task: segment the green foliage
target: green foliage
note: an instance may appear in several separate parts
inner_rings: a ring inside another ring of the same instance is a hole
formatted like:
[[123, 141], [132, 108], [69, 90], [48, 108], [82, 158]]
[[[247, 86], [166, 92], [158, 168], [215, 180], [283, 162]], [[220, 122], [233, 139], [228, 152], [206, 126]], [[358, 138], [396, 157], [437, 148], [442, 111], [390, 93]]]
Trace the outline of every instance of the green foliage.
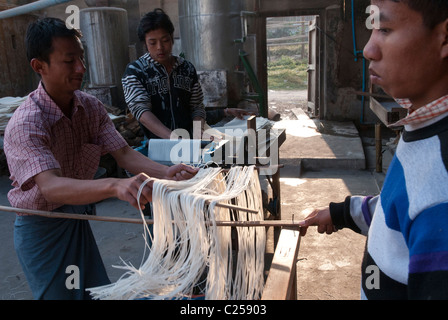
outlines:
[[307, 72], [308, 62], [302, 59], [300, 60], [289, 56], [281, 56], [279, 59], [273, 60], [268, 64], [268, 88], [272, 90], [301, 90], [307, 88]]
[[274, 90], [301, 90], [307, 88], [308, 76], [307, 72], [308, 62], [308, 31], [310, 23], [316, 16], [289, 16], [287, 17], [273, 17], [267, 18], [267, 56], [268, 78], [268, 88]]

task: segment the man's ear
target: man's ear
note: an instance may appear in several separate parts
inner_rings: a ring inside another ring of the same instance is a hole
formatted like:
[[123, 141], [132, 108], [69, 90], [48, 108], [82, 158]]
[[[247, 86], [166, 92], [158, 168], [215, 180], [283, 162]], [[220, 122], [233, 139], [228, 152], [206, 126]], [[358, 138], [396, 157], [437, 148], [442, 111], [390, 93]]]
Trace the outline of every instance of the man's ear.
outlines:
[[31, 66], [34, 71], [39, 74], [40, 74], [41, 76], [44, 71], [45, 66], [45, 62], [42, 61], [36, 58], [33, 58], [30, 63]]
[[442, 34], [443, 40], [441, 51], [441, 57], [444, 59], [448, 59], [448, 19], [447, 19], [441, 23], [440, 28], [441, 28], [440, 30]]

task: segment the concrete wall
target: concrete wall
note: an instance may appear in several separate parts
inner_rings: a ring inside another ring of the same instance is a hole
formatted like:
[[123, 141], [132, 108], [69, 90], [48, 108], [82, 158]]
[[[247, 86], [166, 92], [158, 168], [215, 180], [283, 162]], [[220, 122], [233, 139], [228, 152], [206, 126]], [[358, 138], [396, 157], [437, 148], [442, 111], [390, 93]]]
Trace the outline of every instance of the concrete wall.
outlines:
[[24, 40], [24, 36], [26, 32], [27, 25], [36, 19], [31, 15], [24, 15], [19, 17], [0, 20], [0, 98], [6, 96], [23, 96], [36, 87], [38, 80], [27, 61]]
[[362, 51], [370, 36], [370, 31], [366, 29], [365, 24], [366, 17], [365, 9], [368, 5], [367, 1], [359, 0], [355, 2], [355, 38], [356, 50], [360, 51], [356, 56], [353, 39], [353, 33], [351, 15], [351, 8], [347, 8], [345, 15], [341, 17], [341, 12], [339, 8], [327, 8], [325, 12], [326, 17], [325, 54], [325, 74], [326, 78], [325, 87], [325, 112], [322, 117], [326, 119], [337, 120], [351, 119], [356, 122], [365, 123], [374, 121], [375, 117], [373, 113], [368, 106], [368, 100], [357, 94], [358, 91], [362, 91], [363, 87], [368, 91], [369, 83], [368, 75], [364, 73], [365, 79], [363, 83], [363, 67], [367, 73], [368, 65], [368, 61], [363, 61], [362, 55]]

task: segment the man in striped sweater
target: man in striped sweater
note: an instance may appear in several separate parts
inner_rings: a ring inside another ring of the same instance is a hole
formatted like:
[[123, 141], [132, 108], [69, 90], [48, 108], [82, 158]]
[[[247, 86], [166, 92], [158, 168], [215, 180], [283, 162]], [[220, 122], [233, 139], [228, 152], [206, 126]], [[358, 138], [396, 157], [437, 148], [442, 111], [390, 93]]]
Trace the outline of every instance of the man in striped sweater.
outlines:
[[186, 130], [191, 138], [193, 133], [193, 121], [198, 121], [200, 125], [198, 128], [203, 128], [205, 122], [206, 114], [203, 102], [203, 94], [195, 68], [188, 60], [172, 55], [174, 26], [166, 13], [160, 9], [147, 13], [141, 20], [138, 29], [139, 39], [144, 42], [148, 52], [135, 61], [129, 64], [122, 79], [122, 83], [126, 102], [130, 111], [139, 122], [147, 138], [157, 138], [169, 139], [173, 130], [181, 128]]
[[342, 228], [347, 227], [368, 237], [362, 267], [362, 299], [448, 299], [448, 4], [447, 0], [372, 0], [371, 4], [379, 8], [380, 15], [379, 28], [373, 30], [371, 37], [364, 50], [364, 56], [370, 60], [370, 81], [380, 86], [400, 103], [409, 110], [409, 115], [394, 125], [403, 125], [404, 129], [386, 177], [381, 193], [374, 197], [348, 196], [343, 203], [330, 203], [329, 207], [315, 210], [301, 223], [303, 236], [309, 226], [318, 226], [318, 232], [330, 234]]

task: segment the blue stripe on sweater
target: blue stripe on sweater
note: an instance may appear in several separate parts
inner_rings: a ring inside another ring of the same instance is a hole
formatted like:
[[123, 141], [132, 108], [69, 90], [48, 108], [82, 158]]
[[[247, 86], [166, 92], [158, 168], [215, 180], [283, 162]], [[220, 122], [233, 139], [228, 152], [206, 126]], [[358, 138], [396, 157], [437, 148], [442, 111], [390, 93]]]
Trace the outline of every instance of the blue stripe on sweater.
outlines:
[[417, 273], [439, 271], [448, 271], [448, 251], [444, 251], [440, 252], [433, 252], [417, 255], [412, 256], [410, 260], [409, 273]]
[[409, 210], [409, 201], [406, 189], [402, 187], [406, 185], [403, 168], [398, 158], [395, 156], [392, 161], [385, 180], [381, 194], [381, 205], [385, 214], [386, 225], [393, 230], [400, 231], [404, 230], [409, 223], [408, 208]]
[[409, 236], [408, 243], [410, 250], [410, 267], [409, 271], [413, 273], [418, 272], [422, 272], [444, 270], [448, 270], [448, 203], [442, 203], [423, 211], [415, 220], [412, 226]]

